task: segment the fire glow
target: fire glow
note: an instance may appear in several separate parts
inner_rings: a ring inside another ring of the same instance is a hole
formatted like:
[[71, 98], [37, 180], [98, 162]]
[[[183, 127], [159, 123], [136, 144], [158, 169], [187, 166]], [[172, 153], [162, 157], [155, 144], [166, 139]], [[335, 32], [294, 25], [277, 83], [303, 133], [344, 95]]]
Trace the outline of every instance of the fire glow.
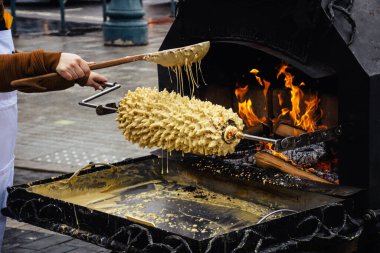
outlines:
[[[322, 117], [323, 111], [319, 108], [319, 104], [320, 100], [317, 95], [312, 95], [309, 100], [304, 100], [304, 94], [301, 87], [306, 85], [302, 81], [298, 86], [293, 84], [294, 76], [287, 71], [288, 65], [282, 64], [277, 74], [277, 79], [284, 75], [284, 83], [286, 88], [290, 90], [291, 98], [291, 109], [287, 108], [282, 108], [282, 111], [277, 120], [278, 121], [283, 117], [288, 114], [292, 122], [295, 127], [299, 127], [308, 132], [313, 132], [318, 129], [325, 128], [327, 127], [323, 126], [317, 126], [316, 122]], [[301, 115], [301, 101], [303, 101], [306, 107], [305, 112]], [[279, 103], [281, 106], [282, 102], [280, 99]]]
[[[310, 95], [308, 100], [305, 99], [305, 95], [301, 88], [306, 83], [302, 82], [298, 85], [293, 85], [294, 77], [291, 73], [287, 71], [289, 65], [283, 64], [280, 67], [276, 77], [279, 81], [283, 76], [284, 85], [290, 92], [290, 98], [291, 106], [290, 108], [282, 107], [278, 117], [270, 120], [276, 125], [283, 121], [288, 117], [294, 127], [299, 128], [307, 132], [313, 132], [319, 129], [324, 129], [327, 127], [316, 123], [321, 119], [323, 112], [319, 107], [320, 100], [317, 94]], [[245, 98], [249, 89], [248, 84], [241, 88], [237, 83], [235, 93], [238, 103], [238, 113], [248, 127], [252, 127], [261, 124], [267, 125], [266, 123], [268, 119], [264, 116], [260, 118], [255, 112], [251, 98]], [[249, 72], [254, 75], [258, 83], [263, 89], [263, 93], [266, 100], [268, 100], [268, 93], [271, 83], [268, 81], [258, 76], [260, 70], [253, 69]], [[279, 105], [283, 107], [284, 99], [279, 93], [277, 96]], [[303, 110], [300, 108], [306, 108]]]
[[253, 109], [252, 102], [251, 98], [245, 99], [244, 99], [249, 89], [247, 84], [246, 86], [242, 87], [237, 87], [235, 90], [235, 94], [238, 101], [238, 113], [241, 118], [247, 126], [251, 127], [260, 124], [265, 124], [266, 118], [266, 117], [259, 118], [255, 113]]
[[[272, 80], [278, 80], [276, 87], [283, 86], [287, 93], [281, 92], [275, 94], [271, 88], [271, 83], [259, 75], [260, 71], [257, 69], [252, 69], [249, 73], [253, 75], [257, 83], [261, 88], [261, 91], [265, 100], [265, 106], [268, 106], [270, 99], [277, 99], [279, 107], [277, 115], [272, 118], [267, 118], [272, 114], [268, 112], [267, 116], [258, 117], [258, 110], [274, 110], [270, 108], [263, 109], [258, 107], [254, 108], [253, 103], [249, 94], [249, 85], [241, 86], [237, 83], [236, 85], [235, 94], [238, 104], [238, 113], [248, 128], [254, 127], [261, 124], [266, 126], [272, 134], [275, 133], [275, 129], [281, 124], [290, 125], [294, 130], [294, 135], [299, 135], [295, 132], [313, 132], [317, 130], [328, 128], [319, 122], [323, 115], [323, 111], [319, 106], [320, 100], [316, 92], [311, 92], [305, 93], [302, 89], [306, 86], [304, 82], [300, 82], [299, 84], [295, 84], [295, 76], [288, 71], [289, 67], [287, 64], [281, 64], [275, 76]], [[283, 154], [275, 151], [272, 144], [268, 144], [261, 143], [262, 148], [268, 151], [273, 155], [289, 163], [300, 170], [309, 171], [313, 171], [315, 168], [304, 168]], [[321, 166], [320, 170], [326, 172], [331, 171], [332, 161], [326, 161], [324, 162], [318, 162], [317, 166], [319, 171], [319, 163]], [[273, 112], [275, 116], [277, 112]]]

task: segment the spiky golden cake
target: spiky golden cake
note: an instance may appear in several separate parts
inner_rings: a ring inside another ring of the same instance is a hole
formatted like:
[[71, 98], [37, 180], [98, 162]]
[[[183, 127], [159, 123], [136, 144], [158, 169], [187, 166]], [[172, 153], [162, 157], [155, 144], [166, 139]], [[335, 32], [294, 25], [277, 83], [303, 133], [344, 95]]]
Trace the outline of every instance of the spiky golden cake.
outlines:
[[230, 109], [194, 98], [183, 97], [175, 92], [169, 92], [165, 90], [160, 92], [156, 89], [146, 88], [138, 88], [134, 91], [129, 91], [119, 104], [118, 115], [119, 128], [122, 129], [124, 135], [127, 140], [138, 144], [142, 147], [160, 147], [169, 151], [177, 150], [186, 153], [191, 153], [205, 155], [224, 155], [234, 152], [236, 146], [240, 140], [236, 139], [230, 143], [225, 142], [223, 138], [224, 131], [228, 126], [232, 125], [236, 126], [239, 131], [242, 131], [244, 124], [237, 114]]

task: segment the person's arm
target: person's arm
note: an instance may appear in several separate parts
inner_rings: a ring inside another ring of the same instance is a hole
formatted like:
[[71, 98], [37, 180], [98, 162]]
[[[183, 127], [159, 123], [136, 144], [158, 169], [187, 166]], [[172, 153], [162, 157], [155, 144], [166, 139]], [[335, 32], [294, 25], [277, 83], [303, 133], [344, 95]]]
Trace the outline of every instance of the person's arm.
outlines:
[[73, 86], [76, 82], [82, 85], [86, 85], [94, 87], [96, 89], [101, 89], [103, 84], [106, 80], [106, 78], [98, 74], [91, 72], [86, 61], [78, 56], [73, 54], [54, 52], [45, 52], [42, 50], [37, 50], [29, 53], [20, 53], [9, 55], [0, 55], [0, 92], [12, 91], [11, 81], [23, 78], [54, 72], [58, 72], [63, 78], [59, 76], [52, 82], [41, 83], [42, 86], [34, 88], [28, 87], [24, 92], [40, 92], [47, 91], [62, 90]]
[[[11, 81], [16, 80], [22, 78], [29, 77], [37, 75], [44, 74], [51, 72], [55, 72], [57, 66], [61, 56], [61, 53], [53, 53], [45, 52], [42, 50], [38, 50], [26, 53], [8, 54], [0, 55], [0, 92], [12, 91], [13, 89], [11, 86]], [[64, 88], [62, 89], [70, 87], [74, 85], [73, 81], [66, 82], [57, 84], [55, 85]]]

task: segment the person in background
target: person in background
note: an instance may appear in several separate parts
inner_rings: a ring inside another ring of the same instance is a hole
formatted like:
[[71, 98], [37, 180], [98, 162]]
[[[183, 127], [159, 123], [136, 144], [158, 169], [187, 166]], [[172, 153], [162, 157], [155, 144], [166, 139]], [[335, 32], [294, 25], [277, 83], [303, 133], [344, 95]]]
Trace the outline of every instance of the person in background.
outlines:
[[[87, 62], [77, 55], [68, 53], [54, 52], [46, 52], [42, 50], [38, 50], [26, 53], [15, 53], [10, 27], [12, 22], [12, 17], [8, 12], [4, 10], [3, 0], [0, 0], [0, 209], [5, 208], [7, 195], [6, 188], [13, 184], [14, 166], [14, 156], [17, 127], [17, 94], [14, 87], [10, 86], [13, 80], [54, 72], [58, 72], [59, 76], [54, 82], [46, 83], [28, 84], [24, 87], [18, 87], [17, 89], [27, 92], [41, 92], [67, 89], [77, 83], [83, 86], [89, 86], [98, 89], [102, 89], [107, 79], [103, 76], [91, 71]], [[0, 213], [0, 252], [4, 234], [6, 218]]]

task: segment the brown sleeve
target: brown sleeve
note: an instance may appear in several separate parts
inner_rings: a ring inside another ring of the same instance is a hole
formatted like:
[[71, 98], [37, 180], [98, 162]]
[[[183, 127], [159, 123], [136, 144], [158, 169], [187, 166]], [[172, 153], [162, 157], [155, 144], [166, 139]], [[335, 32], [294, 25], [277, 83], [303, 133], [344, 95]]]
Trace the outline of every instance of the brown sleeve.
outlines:
[[[15, 90], [11, 85], [11, 81], [19, 79], [39, 75], [55, 72], [60, 58], [61, 53], [57, 52], [44, 52], [42, 49], [27, 53], [20, 53], [9, 55], [0, 55], [0, 92], [5, 92]], [[76, 81], [68, 81], [60, 77], [53, 82], [43, 83], [39, 83], [39, 89], [29, 88], [20, 90], [27, 92], [39, 92], [59, 90], [68, 88], [74, 85]]]

